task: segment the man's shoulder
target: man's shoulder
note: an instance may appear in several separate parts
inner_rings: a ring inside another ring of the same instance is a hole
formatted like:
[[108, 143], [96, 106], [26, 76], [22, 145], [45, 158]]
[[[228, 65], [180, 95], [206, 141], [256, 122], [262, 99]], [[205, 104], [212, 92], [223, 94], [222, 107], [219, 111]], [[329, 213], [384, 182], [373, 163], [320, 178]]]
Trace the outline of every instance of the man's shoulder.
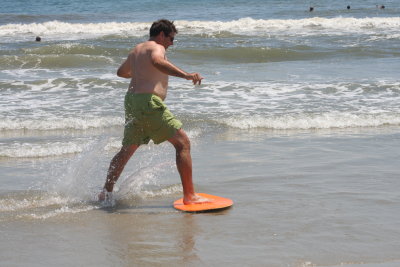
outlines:
[[146, 54], [147, 55], [156, 55], [156, 54], [165, 56], [165, 48], [161, 45], [153, 41], [147, 41], [136, 45], [132, 50], [130, 54], [132, 56], [137, 56]]
[[165, 51], [165, 49], [162, 45], [157, 43], [158, 42], [152, 41], [147, 41], [143, 43], [142, 43], [144, 47], [146, 47], [148, 49], [154, 50], [159, 51], [157, 50]]
[[152, 44], [148, 41], [144, 42], [143, 42], [136, 45], [135, 46], [131, 51], [131, 53], [136, 53], [134, 54], [138, 53], [143, 52], [147, 50], [151, 50], [154, 49]]

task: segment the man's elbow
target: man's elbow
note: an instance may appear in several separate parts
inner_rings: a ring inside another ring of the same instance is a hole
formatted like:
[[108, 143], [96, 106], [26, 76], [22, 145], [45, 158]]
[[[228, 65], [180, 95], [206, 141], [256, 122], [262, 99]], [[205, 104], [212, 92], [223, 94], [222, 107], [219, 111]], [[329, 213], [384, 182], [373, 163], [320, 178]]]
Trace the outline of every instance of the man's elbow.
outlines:
[[124, 72], [119, 69], [118, 68], [117, 75], [118, 77], [127, 78], [131, 78], [131, 74], [126, 72]]
[[118, 69], [116, 74], [117, 74], [118, 77], [123, 77], [122, 74], [122, 72]]
[[158, 57], [153, 57], [151, 60], [151, 64], [156, 68], [160, 70], [165, 69], [166, 63], [167, 62], [164, 58]]

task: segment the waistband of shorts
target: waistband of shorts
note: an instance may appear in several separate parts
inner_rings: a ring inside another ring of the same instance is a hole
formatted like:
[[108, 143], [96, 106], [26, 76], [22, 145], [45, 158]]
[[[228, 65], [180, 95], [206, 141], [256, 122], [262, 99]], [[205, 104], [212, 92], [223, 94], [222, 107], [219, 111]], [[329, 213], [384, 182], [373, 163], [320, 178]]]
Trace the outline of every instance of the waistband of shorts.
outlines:
[[163, 102], [163, 100], [158, 96], [154, 94], [150, 93], [140, 93], [138, 94], [130, 92], [128, 92], [127, 91], [126, 96], [135, 98], [136, 99], [150, 99], [154, 97], [158, 99]]

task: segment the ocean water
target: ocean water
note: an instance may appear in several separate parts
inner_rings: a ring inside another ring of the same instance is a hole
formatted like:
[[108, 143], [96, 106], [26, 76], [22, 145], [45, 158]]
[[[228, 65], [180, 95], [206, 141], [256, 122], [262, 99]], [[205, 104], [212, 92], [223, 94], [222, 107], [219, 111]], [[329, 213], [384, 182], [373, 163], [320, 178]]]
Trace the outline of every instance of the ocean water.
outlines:
[[[242, 0], [106, 1], [15, 1], [3, 0], [0, 15], [0, 220], [0, 255], [4, 266], [217, 266], [224, 264], [236, 266], [400, 266], [400, 184], [399, 180], [400, 100], [400, 1], [326, 1]], [[188, 81], [171, 77], [166, 104], [182, 122], [191, 140], [196, 191], [233, 198], [235, 206], [219, 213], [186, 214], [174, 210], [171, 203], [182, 195], [173, 146], [166, 144], [142, 146], [129, 162], [116, 186], [114, 207], [104, 208], [94, 198], [103, 185], [110, 160], [120, 147], [124, 121], [123, 100], [129, 81], [116, 76], [116, 70], [133, 46], [147, 39], [150, 23], [160, 18], [174, 20], [179, 32], [167, 54], [169, 60], [188, 72], [200, 72], [205, 78], [201, 86], [194, 86]], [[34, 41], [40, 35], [41, 42]]]

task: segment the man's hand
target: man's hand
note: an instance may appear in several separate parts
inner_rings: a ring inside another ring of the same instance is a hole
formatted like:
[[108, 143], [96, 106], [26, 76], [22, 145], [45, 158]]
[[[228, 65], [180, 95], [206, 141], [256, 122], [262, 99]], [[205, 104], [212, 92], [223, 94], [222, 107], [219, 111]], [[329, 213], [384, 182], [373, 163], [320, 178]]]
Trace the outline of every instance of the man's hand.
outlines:
[[192, 80], [194, 85], [198, 84], [201, 85], [201, 80], [204, 78], [198, 73], [188, 73], [185, 78], [188, 80]]

